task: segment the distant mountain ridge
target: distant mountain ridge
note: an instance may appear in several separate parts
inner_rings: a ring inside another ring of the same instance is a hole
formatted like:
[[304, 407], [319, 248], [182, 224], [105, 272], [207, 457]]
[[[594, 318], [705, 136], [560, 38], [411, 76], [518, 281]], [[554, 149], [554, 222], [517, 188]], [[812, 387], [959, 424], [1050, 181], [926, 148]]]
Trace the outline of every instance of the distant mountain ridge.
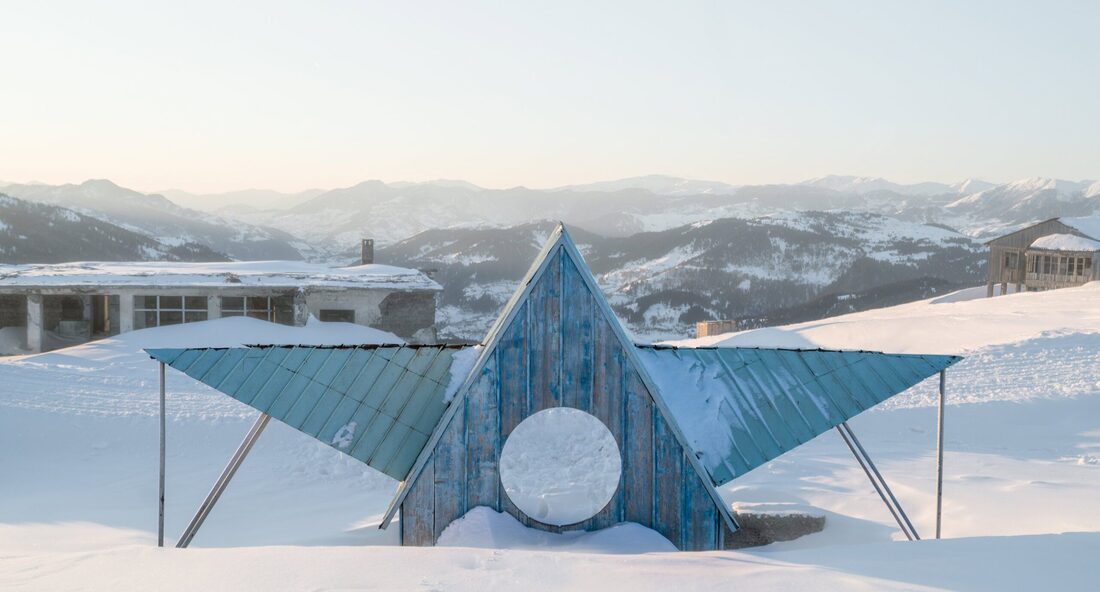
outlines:
[[[458, 179], [395, 184], [374, 180], [339, 189], [288, 194], [259, 190], [221, 194], [246, 201], [220, 205], [217, 215], [181, 207], [164, 195], [139, 193], [102, 180], [62, 186], [11, 184], [4, 188], [59, 210], [36, 214], [34, 242], [50, 246], [37, 252], [20, 251], [19, 235], [0, 235], [2, 262], [18, 251], [22, 261], [79, 259], [94, 251], [98, 258], [170, 259], [174, 258], [307, 259], [343, 264], [357, 261], [360, 238], [376, 238], [378, 262], [432, 270], [444, 287], [439, 318], [444, 334], [477, 339], [508, 296], [554, 223], [567, 222], [616, 310], [638, 335], [680, 337], [690, 333], [693, 321], [736, 318], [744, 327], [852, 311], [924, 297], [983, 281], [985, 251], [980, 240], [1044, 218], [1100, 213], [1100, 182], [1034, 178], [999, 184], [970, 179], [954, 183], [896, 183], [875, 177], [829, 176], [792, 184], [736, 186], [653, 174], [635, 178], [546, 189], [488, 189]], [[89, 231], [83, 235], [61, 221], [75, 215]], [[281, 207], [263, 207], [269, 198]]]
[[144, 235], [69, 209], [19, 199], [0, 193], [0, 263], [59, 263], [77, 260], [122, 261], [143, 260], [190, 261], [228, 261], [226, 256], [198, 243], [164, 244]]
[[[655, 175], [547, 189], [486, 189], [465, 182], [386, 183], [375, 180], [323, 193], [286, 210], [235, 210], [232, 214], [257, 225], [279, 228], [333, 253], [364, 237], [373, 237], [381, 244], [390, 244], [434, 228], [491, 226], [506, 227], [544, 219], [559, 219], [605, 236], [627, 236], [640, 232], [665, 230], [693, 222], [733, 217], [749, 219], [785, 212], [812, 210], [873, 212], [905, 220], [943, 224], [981, 239], [1013, 226], [1060, 215], [1082, 215], [1099, 210], [1100, 183], [1050, 180], [1057, 198], [1033, 198], [1017, 190], [1031, 181], [997, 184], [970, 178], [953, 184], [932, 182], [903, 184], [877, 178], [832, 175], [793, 184], [735, 186], [723, 183]], [[1007, 194], [1009, 203], [989, 197], [999, 193]]]
[[[930, 289], [969, 286], [980, 282], [984, 268], [984, 247], [971, 239], [946, 229], [901, 221], [870, 213], [803, 212], [751, 220], [723, 219], [623, 237], [605, 237], [575, 228], [572, 234], [617, 313], [640, 335], [663, 337], [690, 334], [693, 322], [711, 319], [742, 319], [746, 326], [757, 326], [778, 310], [787, 317], [796, 317], [801, 307], [824, 306], [813, 302], [829, 295], [866, 307], [878, 302], [903, 301], [907, 295], [925, 296]], [[441, 298], [441, 323], [451, 335], [468, 339], [480, 338], [523, 274], [555, 223], [548, 221], [505, 228], [453, 228], [432, 230], [378, 250], [379, 261], [433, 270], [444, 289]]]
[[298, 260], [304, 258], [293, 235], [280, 230], [265, 228], [235, 220], [230, 220], [178, 206], [164, 196], [143, 194], [117, 185], [107, 180], [89, 180], [77, 185], [29, 185], [11, 184], [4, 187], [4, 193], [24, 200], [65, 207], [147, 236], [163, 244], [202, 244], [214, 251], [221, 252], [238, 259], [283, 259]]

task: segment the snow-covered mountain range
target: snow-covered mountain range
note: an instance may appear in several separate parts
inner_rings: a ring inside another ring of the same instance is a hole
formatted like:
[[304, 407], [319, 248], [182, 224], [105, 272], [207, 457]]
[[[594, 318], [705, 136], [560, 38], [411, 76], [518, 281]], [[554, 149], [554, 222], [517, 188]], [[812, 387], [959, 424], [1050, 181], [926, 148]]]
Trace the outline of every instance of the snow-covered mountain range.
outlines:
[[[345, 188], [287, 193], [259, 190], [206, 195], [165, 192], [198, 210], [180, 206], [162, 194], [144, 194], [101, 180], [72, 185], [7, 184], [2, 192], [24, 199], [54, 205], [147, 238], [153, 246], [136, 253], [139, 258], [186, 257], [198, 246], [237, 259], [301, 259], [348, 262], [356, 260], [361, 237], [377, 240], [380, 261], [437, 270], [446, 288], [442, 304], [449, 334], [476, 338], [519, 279], [552, 221], [565, 221], [583, 238], [594, 268], [619, 311], [637, 332], [653, 335], [683, 334], [694, 320], [737, 318], [746, 326], [862, 309], [928, 296], [952, 287], [979, 283], [983, 276], [982, 240], [1038, 220], [1065, 215], [1087, 215], [1100, 211], [1100, 182], [1036, 178], [1001, 184], [972, 179], [954, 183], [898, 183], [878, 178], [833, 175], [790, 184], [736, 186], [720, 182], [654, 175], [547, 189], [486, 189], [461, 180], [388, 183], [370, 180]], [[52, 257], [86, 259], [82, 251], [57, 238]]]
[[[824, 296], [845, 301], [827, 310], [838, 313], [905, 301], [976, 283], [983, 273], [984, 255], [981, 245], [959, 233], [938, 227], [906, 222], [871, 213], [833, 212], [785, 213], [751, 220], [728, 218], [624, 237], [606, 237], [578, 230], [573, 235], [615, 310], [639, 336], [648, 338], [689, 334], [694, 322], [711, 319], [740, 319], [745, 327], [771, 323], [773, 314], [786, 321], [816, 318]], [[456, 228], [431, 230], [379, 250], [379, 260], [436, 270], [436, 279], [444, 286], [441, 308], [446, 333], [466, 339], [478, 339], [512, 292], [554, 224], [550, 221], [507, 228]], [[895, 294], [890, 287], [905, 286], [901, 294]]]
[[174, 241], [170, 244], [158, 241], [151, 237], [69, 209], [17, 199], [0, 193], [0, 260], [4, 263], [54, 263], [78, 260], [108, 260], [223, 261], [229, 258], [201, 243]]
[[987, 238], [1022, 224], [1061, 215], [1083, 215], [1095, 212], [1099, 207], [1100, 184], [1092, 181], [1068, 181], [1052, 179], [1028, 179], [1002, 184], [970, 179], [951, 184], [932, 182], [901, 184], [878, 178], [830, 175], [792, 184], [732, 186], [726, 183], [655, 175], [542, 190], [525, 188], [487, 189], [464, 182], [385, 183], [376, 180], [320, 193], [308, 199], [274, 199], [270, 208], [255, 209], [254, 202], [222, 205], [218, 213], [239, 218], [255, 225], [272, 227], [300, 237], [319, 248], [338, 251], [368, 235], [382, 244], [391, 244], [432, 228], [485, 226], [506, 227], [547, 219], [560, 220], [605, 236], [626, 236], [639, 232], [664, 230], [699, 221], [724, 218], [750, 219], [784, 212], [814, 210], [842, 210], [878, 213], [908, 221], [946, 225], [976, 238]]
[[288, 233], [181, 207], [163, 196], [155, 194], [145, 194], [119, 186], [107, 180], [89, 180], [82, 183], [55, 186], [39, 184], [9, 184], [2, 188], [4, 194], [29, 201], [64, 207], [146, 236], [166, 245], [175, 246], [191, 243], [199, 244], [237, 259], [304, 259], [304, 245], [298, 244], [294, 236]]

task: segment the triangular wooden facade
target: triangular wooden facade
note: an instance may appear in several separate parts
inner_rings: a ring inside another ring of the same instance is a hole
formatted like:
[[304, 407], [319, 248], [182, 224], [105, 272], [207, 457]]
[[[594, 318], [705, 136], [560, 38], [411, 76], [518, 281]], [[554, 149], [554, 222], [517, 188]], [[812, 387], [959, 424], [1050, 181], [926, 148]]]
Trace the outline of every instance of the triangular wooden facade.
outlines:
[[[724, 539], [736, 526], [731, 511], [721, 501], [709, 477], [685, 446], [681, 432], [663, 405], [630, 343], [564, 228], [559, 226], [488, 336], [475, 367], [408, 476], [386, 518], [386, 524], [399, 510], [402, 540], [405, 545], [433, 545], [446, 526], [478, 505], [509, 513], [528, 526], [553, 531], [564, 529], [600, 529], [628, 520], [652, 528], [682, 549], [702, 550], [722, 548]], [[623, 467], [619, 488], [609, 503], [591, 519], [562, 528], [539, 523], [511, 504], [499, 480], [499, 456], [507, 436], [524, 418], [545, 408], [571, 406], [596, 416], [609, 428], [619, 444]]]

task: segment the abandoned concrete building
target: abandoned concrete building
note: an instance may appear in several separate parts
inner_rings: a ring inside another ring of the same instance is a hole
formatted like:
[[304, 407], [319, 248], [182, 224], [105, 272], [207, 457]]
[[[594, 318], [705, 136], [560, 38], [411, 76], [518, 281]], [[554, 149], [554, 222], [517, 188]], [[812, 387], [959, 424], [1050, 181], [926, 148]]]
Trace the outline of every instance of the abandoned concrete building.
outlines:
[[1099, 279], [1098, 271], [1100, 246], [1100, 217], [1080, 217], [1076, 218], [1055, 218], [1035, 224], [987, 242], [989, 248], [987, 296], [993, 296], [996, 288], [1001, 295], [1008, 293], [1011, 287], [1016, 291], [1036, 291], [1075, 286]]
[[288, 325], [304, 325], [311, 314], [319, 320], [357, 323], [393, 333], [412, 343], [435, 341], [436, 294], [442, 287], [420, 271], [384, 265], [370, 264], [339, 268], [301, 262], [267, 261], [263, 262], [196, 263], [135, 262], [109, 263], [88, 262], [34, 265], [0, 265], [0, 353], [41, 352], [135, 330], [233, 316], [245, 316]]

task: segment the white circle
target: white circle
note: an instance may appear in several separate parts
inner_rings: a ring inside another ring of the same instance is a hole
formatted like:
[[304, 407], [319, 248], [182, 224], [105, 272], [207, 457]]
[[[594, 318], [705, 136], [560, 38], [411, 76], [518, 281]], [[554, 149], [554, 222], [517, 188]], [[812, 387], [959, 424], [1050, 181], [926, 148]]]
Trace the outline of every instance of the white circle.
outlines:
[[500, 478], [505, 492], [514, 505], [528, 516], [546, 524], [560, 526], [578, 523], [595, 515], [609, 502], [617, 490], [621, 475], [622, 463], [616, 439], [598, 418], [574, 408], [558, 407], [541, 411], [528, 417], [515, 428], [504, 443], [500, 459]]

